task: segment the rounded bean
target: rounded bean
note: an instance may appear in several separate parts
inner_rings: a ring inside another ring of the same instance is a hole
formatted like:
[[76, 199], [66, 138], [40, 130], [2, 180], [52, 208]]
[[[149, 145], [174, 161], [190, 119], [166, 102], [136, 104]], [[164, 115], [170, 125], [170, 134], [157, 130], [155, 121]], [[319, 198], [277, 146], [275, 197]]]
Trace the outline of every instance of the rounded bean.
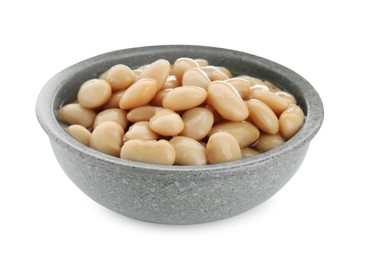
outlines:
[[59, 109], [57, 114], [58, 120], [68, 125], [71, 125], [76, 124], [84, 126], [86, 128], [90, 128], [93, 124], [96, 114], [93, 110], [86, 108], [81, 105], [77, 103], [72, 103], [64, 106]]
[[92, 79], [83, 83], [80, 88], [78, 92], [77, 98], [79, 103], [83, 106], [87, 108], [97, 108], [105, 104], [110, 98], [112, 94], [112, 90], [111, 87], [107, 81], [100, 79]]
[[278, 95], [273, 92], [269, 91], [256, 91], [252, 92], [252, 98], [256, 99], [261, 101], [271, 108], [274, 113], [278, 116], [284, 111], [286, 110], [288, 106], [288, 102], [284, 99]]
[[104, 109], [115, 108], [119, 108], [119, 102], [122, 96], [125, 92], [127, 90], [122, 90], [120, 91], [114, 92], [109, 100], [103, 107]]
[[223, 81], [229, 79], [229, 78], [225, 73], [218, 69], [219, 70], [216, 70], [211, 73], [210, 80], [212, 81], [216, 81], [218, 80]]
[[200, 105], [206, 100], [207, 96], [207, 91], [199, 87], [193, 86], [181, 86], [183, 87], [178, 87], [167, 93], [163, 100], [162, 104], [164, 108], [171, 109], [175, 111], [180, 111], [189, 109]]
[[194, 60], [190, 58], [186, 58], [184, 57], [176, 60], [174, 64], [174, 74], [177, 80], [179, 85], [181, 85], [183, 76], [186, 71], [191, 68], [196, 68], [200, 67], [198, 63]]
[[90, 139], [91, 135], [90, 131], [84, 127], [80, 125], [72, 125], [66, 128], [66, 131], [68, 134], [79, 142], [87, 146], [89, 146]]
[[207, 136], [214, 122], [214, 115], [209, 109], [201, 107], [198, 107], [187, 110], [182, 116], [182, 119], [184, 123], [184, 128], [180, 135], [184, 136], [189, 137], [198, 141], [202, 140], [203, 138]]
[[156, 80], [156, 86], [157, 90], [158, 90], [162, 89], [169, 75], [170, 71], [170, 65], [169, 61], [162, 59], [160, 59], [152, 63], [145, 68], [143, 70], [140, 75], [140, 78], [151, 78]]
[[250, 91], [251, 83], [247, 80], [243, 78], [231, 78], [226, 80], [224, 80], [233, 86], [238, 92], [242, 98], [242, 99], [246, 99], [246, 100], [250, 98]]
[[250, 119], [254, 122], [255, 125], [263, 131], [269, 134], [277, 134], [279, 130], [279, 124], [278, 119], [274, 112], [267, 105], [261, 101], [254, 99], [250, 99], [247, 103], [249, 111], [249, 115]]
[[163, 89], [159, 91], [151, 101], [150, 104], [154, 106], [162, 107], [163, 106], [162, 103], [163, 105], [163, 100], [168, 93], [174, 89], [168, 88], [167, 89]]
[[250, 123], [248, 122], [244, 121], [242, 122], [227, 122], [218, 124], [214, 126], [211, 130], [208, 135], [210, 136], [218, 132], [223, 132], [228, 133], [235, 137], [235, 138], [239, 144], [240, 148], [242, 149], [247, 146], [250, 145], [256, 141], [260, 135], [260, 132], [257, 127]]
[[238, 143], [234, 137], [230, 134], [223, 132], [219, 132], [210, 136], [208, 140], [206, 148], [207, 154], [208, 162], [212, 164], [218, 163], [222, 163], [241, 159], [241, 152], [240, 147]]
[[207, 160], [206, 151], [205, 147], [200, 143], [192, 138], [181, 136], [177, 136], [172, 138], [169, 142], [174, 147], [175, 151], [175, 160], [174, 164], [179, 165], [203, 165], [207, 164]]
[[200, 67], [207, 66], [209, 65], [209, 62], [205, 59], [195, 59], [195, 60], [198, 64]]
[[128, 66], [120, 64], [111, 67], [111, 68], [101, 75], [100, 79], [103, 79], [107, 81], [110, 85], [112, 89], [112, 91], [119, 91], [127, 88], [135, 82], [135, 75], [134, 73]]
[[155, 106], [142, 106], [134, 109], [133, 109], [127, 113], [127, 117], [128, 121], [135, 123], [141, 121], [149, 121], [150, 119], [157, 111], [162, 109], [161, 107]]
[[163, 89], [175, 88], [179, 86], [178, 82], [174, 75], [169, 75], [163, 86]]
[[278, 134], [273, 135], [269, 134], [262, 133], [255, 145], [255, 146], [259, 151], [264, 152], [268, 151], [274, 148], [279, 146], [285, 142], [282, 136]]
[[119, 107], [122, 109], [126, 110], [130, 110], [137, 107], [145, 105], [151, 101], [154, 97], [157, 91], [157, 87], [156, 80], [151, 78], [144, 78], [136, 82], [128, 88], [122, 96], [119, 103]]
[[234, 87], [228, 83], [223, 81], [216, 81], [211, 83], [208, 89], [208, 103], [225, 119], [232, 121], [241, 121], [245, 120], [248, 116], [248, 110], [246, 105]]
[[184, 123], [180, 116], [180, 115], [169, 109], [162, 109], [158, 111], [157, 111], [154, 116], [151, 117], [149, 123], [151, 129], [155, 132], [163, 136], [174, 136], [179, 134], [184, 128]]
[[256, 91], [265, 91], [269, 92], [270, 91], [268, 86], [267, 86], [263, 84], [254, 84], [256, 85], [252, 85], [250, 88], [250, 98], [252, 98], [253, 93]]
[[124, 141], [127, 141], [133, 139], [152, 140], [157, 140], [159, 137], [159, 135], [153, 131], [151, 129], [148, 121], [142, 121], [135, 123], [129, 127], [128, 131], [125, 133], [124, 137]]
[[260, 154], [260, 152], [259, 151], [255, 149], [250, 147], [246, 147], [241, 150], [241, 155], [243, 159], [246, 158], [255, 156]]
[[114, 122], [107, 121], [102, 123], [96, 127], [93, 131], [91, 135], [90, 142], [90, 147], [104, 153], [114, 156], [119, 156], [120, 151], [123, 141], [123, 137], [124, 131], [118, 123]]
[[124, 130], [127, 128], [128, 124], [127, 116], [127, 112], [118, 108], [113, 108], [111, 109], [107, 109], [102, 111], [98, 113], [95, 119], [93, 127], [94, 129], [100, 124], [104, 122], [110, 121], [118, 123]]
[[195, 86], [200, 87], [206, 90], [207, 90], [209, 85], [211, 82], [207, 75], [201, 69], [197, 68], [190, 68], [192, 69], [188, 69], [184, 74], [182, 80], [182, 85], [185, 86]]
[[167, 165], [173, 165], [175, 158], [175, 150], [173, 146], [166, 140], [158, 140], [160, 141], [152, 140], [144, 140], [134, 139], [126, 142], [121, 149], [120, 156], [121, 158], [129, 160], [147, 163]]
[[288, 139], [295, 135], [303, 125], [305, 117], [304, 114], [302, 110], [299, 106], [292, 104], [290, 104], [288, 108], [282, 113], [279, 119], [279, 123], [280, 131], [281, 135], [286, 139]]

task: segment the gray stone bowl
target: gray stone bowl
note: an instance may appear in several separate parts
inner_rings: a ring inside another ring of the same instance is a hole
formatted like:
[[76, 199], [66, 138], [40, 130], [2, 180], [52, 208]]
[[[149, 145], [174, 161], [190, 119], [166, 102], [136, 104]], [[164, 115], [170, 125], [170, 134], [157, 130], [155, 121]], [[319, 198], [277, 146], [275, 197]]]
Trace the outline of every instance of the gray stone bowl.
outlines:
[[[95, 201], [109, 209], [129, 217], [149, 222], [171, 224], [192, 224], [209, 222], [227, 218], [245, 212], [270, 198], [288, 182], [300, 166], [308, 150], [309, 144], [318, 131], [322, 123], [324, 113], [321, 99], [315, 89], [303, 78], [291, 70], [272, 61], [249, 54], [232, 50], [203, 46], [168, 45], [135, 48], [120, 50], [100, 55], [83, 61], [63, 70], [48, 81], [39, 95], [36, 106], [36, 111], [39, 122], [49, 137], [52, 148], [60, 165], [69, 178], [86, 194]], [[68, 135], [56, 118], [55, 114], [59, 107], [74, 100], [81, 83], [91, 78], [97, 77], [108, 68], [115, 64], [122, 63], [134, 68], [161, 58], [174, 62], [178, 57], [204, 58], [214, 65], [224, 66], [235, 73], [246, 74], [270, 81], [278, 85], [295, 96], [306, 115], [305, 123], [297, 134], [280, 147], [254, 157], [233, 162], [203, 166], [166, 166], [141, 163], [117, 158], [96, 151], [79, 143]]]

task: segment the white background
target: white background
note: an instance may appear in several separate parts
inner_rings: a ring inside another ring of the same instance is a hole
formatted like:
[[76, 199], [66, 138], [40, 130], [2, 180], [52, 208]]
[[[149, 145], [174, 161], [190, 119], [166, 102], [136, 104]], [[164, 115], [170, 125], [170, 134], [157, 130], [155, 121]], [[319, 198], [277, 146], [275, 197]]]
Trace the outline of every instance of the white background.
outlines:
[[[365, 7], [359, 1], [147, 1], [2, 1], [0, 5], [0, 57], [1, 73], [0, 88], [1, 124], [0, 147], [1, 151], [0, 196], [0, 259], [283, 259], [366, 259], [366, 204], [365, 135], [366, 74]], [[207, 224], [184, 226], [170, 226], [145, 223], [116, 214], [98, 205], [81, 192], [63, 173], [53, 155], [46, 135], [38, 124], [35, 115], [35, 104], [38, 93], [49, 78], [66, 67], [89, 57], [117, 49], [158, 44], [194, 44], [221, 47], [247, 52], [270, 59], [294, 70], [311, 82], [323, 99], [325, 110], [325, 120], [320, 132], [313, 140], [308, 154], [301, 168], [285, 187], [271, 199], [254, 209], [234, 218]]]

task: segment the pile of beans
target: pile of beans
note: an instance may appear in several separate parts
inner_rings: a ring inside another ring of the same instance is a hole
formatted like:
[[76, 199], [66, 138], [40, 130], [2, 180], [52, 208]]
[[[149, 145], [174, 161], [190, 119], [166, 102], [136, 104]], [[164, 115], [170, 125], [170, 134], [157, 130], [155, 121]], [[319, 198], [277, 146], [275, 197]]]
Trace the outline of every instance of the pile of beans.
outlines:
[[58, 111], [58, 120], [68, 125], [66, 132], [81, 143], [106, 154], [130, 160], [148, 163], [172, 165], [201, 165], [228, 162], [260, 154], [280, 145], [297, 133], [304, 121], [304, 113], [297, 103], [293, 95], [282, 90], [270, 82], [244, 75], [234, 77], [227, 68], [209, 65], [208, 61], [203, 59], [178, 58], [173, 65], [163, 58], [134, 70], [125, 65], [119, 64], [108, 69], [97, 79], [90, 79], [81, 85], [75, 102], [62, 106]]

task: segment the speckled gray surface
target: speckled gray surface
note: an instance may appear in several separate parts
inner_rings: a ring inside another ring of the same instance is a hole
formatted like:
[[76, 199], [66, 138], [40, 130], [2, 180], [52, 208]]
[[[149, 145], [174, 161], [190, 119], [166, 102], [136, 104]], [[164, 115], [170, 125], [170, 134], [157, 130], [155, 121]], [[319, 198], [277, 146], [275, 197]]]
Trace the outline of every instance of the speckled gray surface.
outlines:
[[[63, 170], [76, 185], [91, 198], [100, 204], [112, 210], [127, 216], [149, 222], [172, 224], [191, 224], [208, 222], [226, 218], [245, 212], [271, 197], [288, 182], [300, 166], [306, 154], [311, 140], [320, 128], [323, 118], [323, 108], [321, 100], [314, 88], [303, 77], [280, 65], [265, 59], [241, 52], [204, 46], [171, 45], [169, 46], [153, 46], [116, 51], [97, 56], [69, 67], [52, 78], [43, 89], [38, 97], [36, 109], [38, 120], [49, 137], [56, 157]], [[128, 161], [103, 154], [82, 145], [67, 135], [55, 118], [55, 111], [64, 103], [74, 100], [81, 83], [86, 80], [97, 76], [109, 67], [118, 63], [122, 63], [134, 68], [163, 57], [171, 62], [182, 56], [194, 58], [205, 58], [212, 64], [226, 67], [235, 72], [254, 76], [271, 81], [295, 95], [306, 116], [305, 124], [297, 134], [283, 145], [273, 150], [254, 157], [229, 163], [203, 166], [161, 166]]]

